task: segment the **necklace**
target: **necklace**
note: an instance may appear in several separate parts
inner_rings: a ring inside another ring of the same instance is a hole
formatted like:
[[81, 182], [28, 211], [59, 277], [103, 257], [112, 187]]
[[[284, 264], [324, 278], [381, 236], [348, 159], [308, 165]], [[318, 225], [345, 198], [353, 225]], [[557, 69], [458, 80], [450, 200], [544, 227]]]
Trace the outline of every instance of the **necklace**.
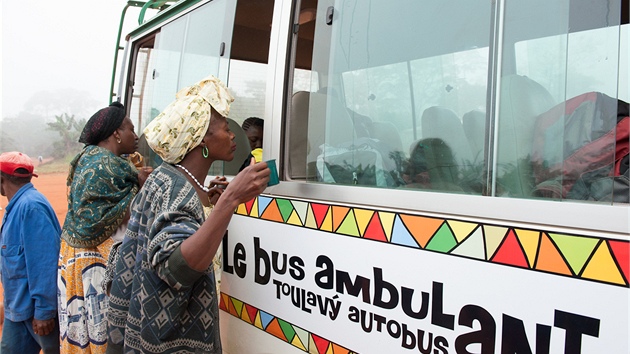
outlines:
[[209, 188], [204, 186], [194, 177], [190, 171], [189, 171], [183, 166], [179, 164], [175, 164], [175, 166], [180, 168], [184, 171], [192, 178], [199, 188], [203, 190], [203, 191], [207, 193], [211, 190]]

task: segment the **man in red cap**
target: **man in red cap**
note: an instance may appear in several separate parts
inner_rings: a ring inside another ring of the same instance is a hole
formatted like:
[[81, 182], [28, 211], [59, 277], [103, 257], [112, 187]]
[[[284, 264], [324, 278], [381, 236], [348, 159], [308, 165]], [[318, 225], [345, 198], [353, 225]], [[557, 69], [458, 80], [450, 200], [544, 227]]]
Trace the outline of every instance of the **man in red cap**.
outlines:
[[0, 352], [14, 354], [47, 353], [59, 353], [59, 328], [57, 318], [57, 265], [59, 254], [61, 229], [55, 213], [47, 199], [35, 189], [31, 181], [32, 176], [37, 177], [33, 172], [34, 168], [32, 161], [27, 155], [19, 152], [0, 153], [0, 194], [9, 200], [4, 212], [0, 237], [0, 253], [1, 278], [4, 291], [4, 317]]

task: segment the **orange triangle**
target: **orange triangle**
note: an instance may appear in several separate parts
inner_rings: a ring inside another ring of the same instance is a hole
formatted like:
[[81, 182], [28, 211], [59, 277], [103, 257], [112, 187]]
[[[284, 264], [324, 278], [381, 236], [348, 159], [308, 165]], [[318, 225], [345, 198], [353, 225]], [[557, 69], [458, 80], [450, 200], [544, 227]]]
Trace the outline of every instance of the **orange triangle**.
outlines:
[[226, 305], [229, 301], [229, 298], [227, 294], [221, 293], [220, 300], [219, 308], [224, 311], [227, 312], [229, 312]]
[[247, 311], [242, 311], [241, 315], [241, 319], [246, 322], [252, 324], [252, 320], [249, 317], [249, 315]]
[[348, 211], [351, 209], [347, 207], [336, 206], [332, 206], [332, 213], [333, 231], [336, 231], [343, 221], [348, 213]]
[[418, 243], [424, 249], [431, 238], [444, 222], [444, 219], [423, 217], [411, 215], [399, 214], [401, 219], [408, 229], [410, 233]]
[[228, 301], [228, 312], [234, 316], [238, 318], [240, 318], [240, 317], [232, 301]]
[[560, 274], [569, 275], [573, 275], [568, 265], [546, 233], [543, 233], [541, 240], [537, 259], [535, 265], [535, 269]]
[[333, 351], [334, 354], [348, 354], [349, 352], [349, 350], [345, 348], [338, 345], [339, 344], [332, 343], [332, 347]]
[[281, 214], [276, 201], [275, 198], [268, 206], [265, 210], [261, 217], [262, 219], [284, 223], [284, 220]]
[[278, 318], [274, 318], [268, 325], [265, 331], [287, 342], [288, 342], [281, 328], [277, 319]]

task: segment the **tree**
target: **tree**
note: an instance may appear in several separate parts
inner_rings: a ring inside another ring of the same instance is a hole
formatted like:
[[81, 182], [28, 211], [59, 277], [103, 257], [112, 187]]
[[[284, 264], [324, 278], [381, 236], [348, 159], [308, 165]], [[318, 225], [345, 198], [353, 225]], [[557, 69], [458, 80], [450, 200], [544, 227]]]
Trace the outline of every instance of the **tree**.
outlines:
[[69, 115], [65, 113], [55, 116], [55, 122], [47, 123], [48, 127], [47, 129], [57, 132], [61, 136], [61, 140], [54, 143], [54, 149], [53, 156], [61, 158], [68, 155], [75, 154], [81, 149], [82, 145], [78, 141], [82, 130], [86, 123], [85, 119], [76, 120], [74, 115]]
[[1, 152], [16, 150], [27, 154], [32, 157], [41, 155], [46, 156], [51, 156], [48, 152], [53, 150], [53, 145], [52, 143], [55, 139], [55, 133], [46, 130], [46, 121], [43, 116], [22, 111], [15, 116], [9, 117], [4, 117], [0, 122], [0, 130], [2, 133], [0, 137]]

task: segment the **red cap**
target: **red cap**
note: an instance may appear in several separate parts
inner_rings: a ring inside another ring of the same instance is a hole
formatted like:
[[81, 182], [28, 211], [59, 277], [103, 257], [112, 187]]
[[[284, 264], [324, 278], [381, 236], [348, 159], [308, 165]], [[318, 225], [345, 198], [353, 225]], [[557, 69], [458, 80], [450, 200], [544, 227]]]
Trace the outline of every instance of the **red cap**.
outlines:
[[[12, 176], [19, 177], [28, 177], [32, 176], [37, 177], [37, 174], [33, 174], [34, 166], [31, 159], [25, 154], [15, 151], [0, 154], [0, 170], [4, 173]], [[21, 173], [16, 173], [16, 170], [21, 168], [25, 169], [29, 172], [27, 174]]]

